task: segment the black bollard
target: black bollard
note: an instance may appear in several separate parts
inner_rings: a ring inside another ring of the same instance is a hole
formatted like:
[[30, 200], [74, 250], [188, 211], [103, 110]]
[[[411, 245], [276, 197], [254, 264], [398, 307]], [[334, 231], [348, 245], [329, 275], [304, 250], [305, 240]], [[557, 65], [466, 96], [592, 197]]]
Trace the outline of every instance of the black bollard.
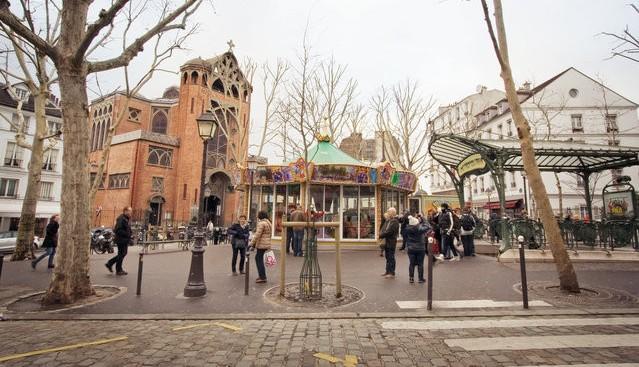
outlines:
[[249, 280], [250, 260], [250, 248], [247, 248], [246, 252], [245, 265], [244, 267], [245, 271], [245, 280], [244, 291], [244, 295], [248, 295], [249, 293]]
[[4, 255], [0, 254], [0, 279], [2, 274], [2, 270], [4, 259]]
[[519, 248], [520, 265], [521, 275], [521, 282], [523, 302], [523, 308], [528, 310], [528, 295], [527, 282], [526, 271], [524, 241], [524, 236], [518, 236]]
[[142, 271], [143, 273], [143, 253], [139, 253], [138, 273], [136, 295], [141, 295]]
[[428, 245], [427, 257], [428, 255], [427, 272], [428, 283], [427, 286], [427, 310], [432, 310], [432, 302], [433, 280], [433, 262], [434, 256], [433, 247], [433, 238], [429, 236], [427, 247]]

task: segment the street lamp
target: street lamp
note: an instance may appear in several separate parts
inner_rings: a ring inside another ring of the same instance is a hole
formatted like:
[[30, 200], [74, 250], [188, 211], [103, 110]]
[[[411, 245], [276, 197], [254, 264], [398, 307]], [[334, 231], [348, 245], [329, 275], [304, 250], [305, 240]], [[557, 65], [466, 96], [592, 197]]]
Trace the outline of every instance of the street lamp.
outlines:
[[204, 244], [203, 221], [204, 182], [205, 178], [206, 164], [208, 141], [216, 134], [219, 123], [215, 114], [208, 111], [201, 115], [196, 119], [198, 126], [198, 132], [203, 141], [203, 149], [201, 173], [197, 229], [194, 235], [195, 245], [192, 251], [192, 257], [188, 281], [184, 289], [184, 297], [197, 297], [204, 296], [207, 290], [204, 282], [203, 265]]

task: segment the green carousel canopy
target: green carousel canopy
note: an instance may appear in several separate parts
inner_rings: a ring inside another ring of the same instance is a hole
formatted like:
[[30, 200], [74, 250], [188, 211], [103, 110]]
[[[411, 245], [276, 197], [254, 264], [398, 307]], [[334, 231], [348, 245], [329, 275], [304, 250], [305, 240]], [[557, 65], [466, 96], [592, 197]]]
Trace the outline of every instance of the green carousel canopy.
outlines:
[[[369, 165], [352, 157], [338, 148], [326, 139], [319, 139], [318, 143], [307, 151], [308, 166], [310, 173], [310, 182], [316, 184], [372, 185], [381, 185], [396, 188], [408, 192], [414, 192], [418, 178], [411, 172], [397, 169], [389, 162], [383, 162], [376, 165]], [[257, 167], [254, 178], [255, 184], [260, 185], [285, 184], [307, 182], [306, 175], [306, 161], [303, 156], [295, 161], [282, 165], [263, 165]]]

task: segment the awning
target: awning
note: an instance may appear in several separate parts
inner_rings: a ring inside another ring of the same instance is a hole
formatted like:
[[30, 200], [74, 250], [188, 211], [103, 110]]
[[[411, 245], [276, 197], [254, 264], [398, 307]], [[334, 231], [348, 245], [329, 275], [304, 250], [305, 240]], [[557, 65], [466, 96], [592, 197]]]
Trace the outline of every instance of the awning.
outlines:
[[[508, 209], [512, 209], [519, 208], [523, 207], [523, 201], [522, 199], [519, 199], [515, 200], [506, 200], [505, 203], [505, 208]], [[498, 210], [500, 209], [500, 205], [499, 201], [494, 202], [487, 203], [482, 207], [485, 209]]]

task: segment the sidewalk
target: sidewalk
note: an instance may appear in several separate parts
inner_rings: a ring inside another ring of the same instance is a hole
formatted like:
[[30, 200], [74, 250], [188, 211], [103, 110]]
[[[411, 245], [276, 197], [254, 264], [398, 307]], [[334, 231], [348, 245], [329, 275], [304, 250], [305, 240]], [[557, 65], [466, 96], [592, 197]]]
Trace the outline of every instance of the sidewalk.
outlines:
[[[159, 250], [144, 256], [144, 271], [141, 296], [135, 295], [138, 254], [133, 247], [125, 261], [125, 267], [129, 272], [128, 276], [120, 277], [109, 274], [103, 266], [109, 255], [91, 255], [91, 275], [93, 284], [126, 287], [127, 291], [116, 298], [93, 305], [61, 312], [61, 314], [90, 315], [158, 315], [201, 314], [213, 315], [236, 314], [305, 314], [311, 312], [324, 312], [328, 310], [303, 307], [287, 307], [267, 301], [263, 296], [265, 291], [276, 286], [279, 278], [279, 266], [267, 270], [269, 282], [265, 284], [255, 284], [254, 252], [251, 256], [250, 296], [243, 296], [244, 277], [230, 275], [230, 245], [208, 246], [204, 256], [206, 284], [209, 290], [205, 298], [184, 299], [181, 295], [186, 284], [191, 254], [183, 251], [168, 252]], [[426, 301], [426, 284], [409, 284], [407, 272], [408, 261], [405, 253], [397, 251], [397, 279], [385, 279], [380, 276], [384, 268], [384, 260], [377, 251], [345, 251], [342, 256], [343, 272], [343, 283], [360, 289], [366, 295], [360, 302], [329, 310], [333, 313], [389, 313], [424, 312], [421, 308], [400, 308], [401, 302]], [[484, 300], [494, 302], [512, 302], [510, 307], [495, 308], [496, 313], [507, 309], [520, 310], [521, 295], [512, 287], [520, 282], [519, 264], [501, 264], [489, 256], [476, 256], [457, 262], [438, 263], [434, 269], [434, 301]], [[585, 287], [610, 287], [638, 296], [639, 290], [636, 279], [639, 272], [639, 265], [634, 264], [575, 264], [581, 285]], [[4, 303], [17, 296], [45, 289], [49, 281], [50, 273], [41, 267], [32, 272], [28, 262], [5, 262], [0, 285], [0, 302]], [[558, 282], [554, 264], [528, 264], [528, 282]], [[319, 258], [324, 282], [335, 282], [334, 252], [319, 252]], [[287, 283], [297, 283], [303, 259], [288, 255], [287, 260]], [[582, 307], [611, 308], [606, 303]], [[567, 306], [550, 302], [550, 307], [557, 308]], [[618, 307], [637, 307], [637, 305], [622, 305]]]

